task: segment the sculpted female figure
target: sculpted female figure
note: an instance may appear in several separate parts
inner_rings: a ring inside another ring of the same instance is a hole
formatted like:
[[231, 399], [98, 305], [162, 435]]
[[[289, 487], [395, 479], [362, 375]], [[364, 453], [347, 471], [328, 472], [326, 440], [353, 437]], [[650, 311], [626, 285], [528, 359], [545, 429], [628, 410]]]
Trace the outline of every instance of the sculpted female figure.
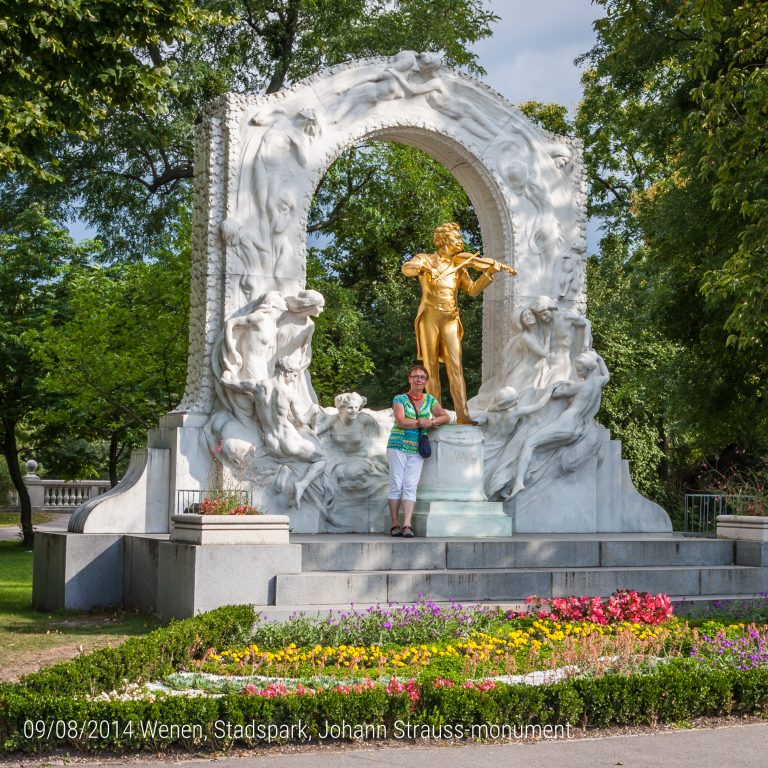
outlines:
[[367, 404], [367, 398], [355, 392], [347, 392], [336, 396], [334, 403], [338, 413], [334, 420], [331, 416], [324, 426], [318, 429], [318, 433], [327, 430], [333, 442], [337, 446], [348, 456], [366, 456], [373, 434], [377, 429], [377, 424], [369, 417], [361, 419], [361, 409]]
[[282, 296], [276, 292], [267, 292], [255, 302], [251, 303], [226, 320], [222, 333], [216, 343], [212, 357], [213, 370], [218, 382], [217, 387], [220, 397], [236, 417], [248, 419], [253, 415], [252, 386], [254, 382], [267, 380], [272, 374], [272, 360], [275, 350], [278, 319], [287, 308]]
[[509, 386], [499, 390], [491, 406], [487, 411], [473, 415], [482, 426], [484, 434], [484, 473], [485, 491], [488, 498], [493, 499], [504, 487], [508, 482], [510, 468], [514, 463], [516, 456], [512, 439], [519, 420], [543, 408], [553, 395], [550, 391], [545, 392], [534, 404], [520, 407], [518, 391], [513, 387]]
[[[262, 427], [265, 447], [269, 453], [278, 458], [295, 458], [308, 464], [306, 471], [295, 480], [291, 496], [291, 505], [298, 507], [305, 490], [315, 479], [321, 477], [326, 467], [325, 455], [313, 434], [306, 429], [303, 435], [298, 429], [308, 426], [309, 422], [319, 408], [316, 404], [307, 411], [302, 411], [296, 401], [294, 384], [299, 371], [289, 359], [281, 358], [275, 365], [275, 377], [269, 381], [255, 382], [249, 386], [253, 394], [257, 414]], [[283, 466], [276, 480], [277, 491], [284, 488], [287, 466]], [[299, 473], [301, 467], [293, 463], [290, 471]]]
[[341, 108], [336, 115], [336, 122], [357, 118], [380, 102], [388, 101], [405, 97], [407, 93], [403, 83], [407, 81], [407, 74], [416, 67], [417, 55], [414, 51], [404, 50], [390, 58], [386, 67], [376, 74], [357, 83], [344, 93]]
[[285, 249], [285, 231], [292, 218], [295, 202], [290, 193], [286, 193], [286, 180], [295, 174], [297, 168], [306, 168], [309, 143], [320, 131], [318, 119], [313, 109], [303, 108], [294, 116], [289, 116], [283, 107], [276, 107], [267, 114], [260, 113], [251, 118], [250, 125], [267, 127], [258, 140], [251, 136], [245, 140], [237, 198], [237, 217], [235, 223], [228, 219], [222, 233], [230, 245], [239, 245], [248, 267], [273, 269]]
[[448, 92], [440, 72], [442, 61], [438, 54], [430, 52], [418, 53], [418, 63], [414, 75], [406, 79], [396, 70], [392, 75], [397, 78], [405, 92], [410, 96], [423, 95], [427, 104], [434, 109], [460, 124], [468, 131], [483, 140], [488, 141], [499, 131], [501, 125], [492, 121], [487, 110], [480, 110], [468, 100]]
[[526, 472], [536, 450], [543, 448], [556, 448], [572, 445], [582, 438], [591, 424], [600, 407], [602, 389], [609, 380], [609, 373], [602, 358], [591, 350], [578, 355], [573, 366], [580, 380], [557, 383], [552, 392], [552, 399], [568, 399], [566, 407], [552, 422], [536, 432], [530, 434], [523, 445], [516, 471], [511, 497], [523, 490]]
[[287, 310], [280, 318], [277, 325], [275, 358], [290, 358], [298, 372], [295, 382], [297, 399], [305, 409], [317, 401], [317, 396], [311, 386], [308, 371], [311, 361], [312, 352], [311, 343], [315, 328], [314, 319], [322, 313], [326, 301], [320, 292], [312, 290], [301, 290], [297, 295], [284, 297]]

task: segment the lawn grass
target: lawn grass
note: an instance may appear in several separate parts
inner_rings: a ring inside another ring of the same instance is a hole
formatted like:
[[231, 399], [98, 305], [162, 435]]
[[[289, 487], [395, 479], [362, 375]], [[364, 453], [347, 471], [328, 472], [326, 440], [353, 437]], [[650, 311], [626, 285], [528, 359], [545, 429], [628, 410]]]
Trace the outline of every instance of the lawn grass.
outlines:
[[145, 634], [161, 624], [155, 616], [117, 610], [82, 613], [41, 613], [32, 610], [32, 577], [33, 555], [32, 550], [15, 541], [0, 541], [0, 679], [7, 680], [78, 654], [81, 649], [87, 651], [108, 645], [117, 645], [131, 636]]
[[[0, 527], [20, 527], [20, 517], [18, 511], [0, 511]], [[47, 512], [33, 512], [32, 517], [32, 522], [34, 526], [42, 523], [46, 523], [54, 519], [55, 515]]]

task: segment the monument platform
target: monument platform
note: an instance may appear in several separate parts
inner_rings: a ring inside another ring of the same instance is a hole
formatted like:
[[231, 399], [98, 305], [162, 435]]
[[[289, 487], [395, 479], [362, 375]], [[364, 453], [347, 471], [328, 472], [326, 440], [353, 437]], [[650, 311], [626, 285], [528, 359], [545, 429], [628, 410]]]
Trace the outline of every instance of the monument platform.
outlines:
[[[53, 610], [120, 606], [158, 613], [165, 619], [186, 617], [227, 603], [253, 603], [265, 618], [285, 618], [296, 611], [313, 614], [378, 604], [412, 602], [422, 599], [438, 602], [487, 603], [519, 608], [527, 596], [608, 595], [619, 588], [667, 594], [686, 609], [720, 600], [753, 598], [768, 593], [768, 544], [673, 534], [531, 534], [479, 539], [455, 537], [401, 539], [378, 534], [291, 535], [289, 545], [196, 545], [168, 541], [167, 535], [108, 535], [37, 531], [34, 600], [36, 609]], [[183, 572], [169, 574], [169, 563], [184, 562]]]

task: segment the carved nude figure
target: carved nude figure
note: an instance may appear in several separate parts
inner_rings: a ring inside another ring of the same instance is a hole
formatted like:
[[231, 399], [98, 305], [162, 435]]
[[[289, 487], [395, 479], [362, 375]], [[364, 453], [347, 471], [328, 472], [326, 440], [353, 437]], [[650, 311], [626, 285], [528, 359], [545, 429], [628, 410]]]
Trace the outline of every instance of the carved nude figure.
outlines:
[[351, 119], [356, 119], [378, 103], [406, 97], [407, 92], [402, 83], [407, 82], [406, 73], [410, 72], [416, 67], [417, 55], [414, 51], [404, 50], [390, 58], [387, 65], [383, 70], [368, 78], [358, 82], [345, 92], [341, 108], [336, 114], [336, 122]]
[[223, 385], [238, 388], [237, 385], [249, 381], [263, 381], [270, 377], [271, 373], [269, 364], [274, 353], [277, 335], [277, 322], [282, 313], [287, 310], [287, 305], [280, 293], [272, 291], [266, 293], [252, 305], [248, 305], [243, 312], [231, 317], [225, 322], [223, 342], [221, 352], [221, 373], [220, 380]]
[[551, 399], [552, 391], [545, 392], [536, 402], [526, 406], [520, 406], [518, 391], [513, 387], [503, 387], [497, 394], [490, 408], [484, 412], [472, 413], [473, 418], [482, 426], [484, 434], [484, 469], [486, 494], [490, 500], [508, 483], [510, 467], [514, 458], [509, 455], [508, 449], [520, 419], [541, 409]]
[[551, 394], [552, 399], [563, 399], [568, 401], [564, 410], [551, 422], [538, 431], [530, 433], [523, 444], [515, 475], [514, 485], [511, 493], [512, 497], [524, 489], [525, 476], [534, 454], [538, 450], [564, 447], [574, 444], [585, 435], [600, 407], [602, 389], [609, 380], [609, 374], [602, 358], [591, 350], [579, 355], [573, 365], [580, 380], [560, 382], [555, 386]]
[[308, 408], [311, 403], [318, 401], [311, 384], [308, 371], [312, 356], [312, 339], [315, 329], [314, 318], [318, 317], [324, 309], [325, 301], [321, 293], [313, 290], [301, 290], [297, 295], [284, 297], [288, 309], [279, 319], [277, 329], [276, 358], [285, 358], [290, 359], [299, 372], [295, 383], [297, 398], [302, 407]]
[[591, 337], [588, 331], [588, 322], [585, 317], [574, 311], [562, 312], [558, 310], [553, 316], [550, 326], [549, 351], [546, 362], [546, 368], [543, 379], [544, 385], [560, 381], [564, 381], [572, 378], [573, 362], [579, 353], [586, 351], [585, 341]]
[[398, 72], [393, 73], [409, 97], [423, 95], [427, 104], [447, 117], [461, 124], [465, 129], [479, 138], [487, 141], [495, 135], [501, 126], [490, 120], [487, 113], [479, 109], [468, 100], [457, 95], [449, 93], [441, 75], [442, 60], [438, 54], [430, 52], [418, 53], [416, 71], [413, 77], [405, 78]]
[[246, 139], [243, 152], [237, 203], [237, 221], [249, 223], [237, 234], [237, 241], [247, 246], [245, 260], [273, 268], [285, 250], [285, 231], [292, 218], [296, 200], [285, 194], [286, 181], [300, 168], [306, 167], [309, 144], [320, 132], [318, 119], [313, 109], [305, 108], [290, 117], [282, 107], [276, 107], [266, 114], [260, 113], [251, 118], [249, 125], [267, 127], [258, 141], [253, 137]]
[[[291, 500], [293, 506], [298, 507], [305, 490], [315, 479], [322, 476], [326, 466], [325, 454], [311, 432], [312, 438], [301, 434], [297, 428], [307, 427], [311, 419], [320, 408], [315, 404], [306, 412], [301, 412], [297, 406], [294, 383], [299, 372], [289, 359], [281, 358], [275, 365], [275, 377], [271, 380], [247, 383], [244, 387], [251, 391], [254, 399], [257, 415], [262, 426], [265, 449], [277, 458], [295, 458], [308, 464], [306, 471], [294, 482]], [[281, 469], [276, 480], [277, 491], [284, 489], [286, 472], [297, 472], [297, 467], [294, 463], [290, 470], [285, 466]]]

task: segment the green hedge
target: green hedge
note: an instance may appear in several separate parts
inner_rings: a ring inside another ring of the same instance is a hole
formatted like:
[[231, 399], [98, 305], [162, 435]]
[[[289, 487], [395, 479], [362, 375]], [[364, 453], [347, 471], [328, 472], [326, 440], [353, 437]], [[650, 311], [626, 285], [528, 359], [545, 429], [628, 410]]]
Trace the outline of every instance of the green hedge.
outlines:
[[[81, 750], [155, 750], [172, 746], [189, 749], [225, 748], [234, 743], [317, 742], [335, 726], [340, 729], [370, 724], [370, 736], [404, 738], [431, 735], [472, 735], [472, 726], [550, 726], [580, 728], [618, 724], [650, 724], [679, 721], [703, 715], [760, 714], [768, 713], [768, 670], [712, 670], [684, 658], [660, 667], [653, 674], [574, 679], [540, 687], [499, 685], [488, 691], [462, 688], [459, 682], [452, 687], [433, 687], [433, 677], [424, 677], [421, 699], [414, 703], [405, 694], [389, 695], [381, 689], [346, 694], [334, 691], [270, 698], [232, 694], [217, 698], [164, 697], [154, 701], [94, 702], [13, 686], [6, 689], [0, 702], [0, 725], [4, 751], [39, 751], [63, 745]], [[357, 734], [341, 731], [341, 737]]]
[[[174, 622], [167, 626], [153, 631], [142, 637], [131, 638], [118, 647], [101, 649], [29, 675], [19, 685], [31, 693], [70, 697], [96, 694], [118, 688], [124, 684], [161, 678], [170, 673], [208, 647], [223, 647], [245, 643], [251, 635], [256, 616], [252, 607], [244, 605], [224, 607], [196, 617]], [[0, 686], [0, 701], [20, 686]]]

